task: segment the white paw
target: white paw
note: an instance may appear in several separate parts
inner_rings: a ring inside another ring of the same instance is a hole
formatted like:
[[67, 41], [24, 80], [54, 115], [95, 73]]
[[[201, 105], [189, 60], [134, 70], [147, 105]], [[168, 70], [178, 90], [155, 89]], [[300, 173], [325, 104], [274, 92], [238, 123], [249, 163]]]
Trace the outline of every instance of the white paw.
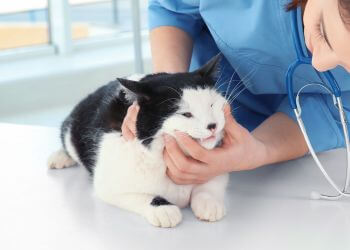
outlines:
[[76, 162], [62, 149], [61, 149], [52, 154], [49, 158], [47, 163], [49, 168], [54, 169], [59, 169], [67, 167], [70, 167], [76, 164]]
[[217, 221], [221, 219], [225, 216], [226, 212], [225, 206], [223, 201], [219, 201], [213, 198], [210, 194], [198, 194], [194, 197], [193, 198], [191, 202], [191, 206], [192, 210], [197, 218], [204, 221], [208, 221], [212, 222]]
[[182, 218], [182, 214], [180, 210], [177, 206], [173, 205], [163, 205], [155, 207], [150, 207], [146, 215], [147, 220], [153, 225], [159, 227], [169, 228], [170, 227], [174, 227], [181, 222]]

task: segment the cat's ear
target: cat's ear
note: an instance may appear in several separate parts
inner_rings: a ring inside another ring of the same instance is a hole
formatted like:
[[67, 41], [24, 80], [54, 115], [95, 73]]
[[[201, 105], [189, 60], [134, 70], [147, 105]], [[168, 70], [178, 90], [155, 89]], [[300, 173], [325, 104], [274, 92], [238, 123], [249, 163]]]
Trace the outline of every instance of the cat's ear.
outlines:
[[122, 78], [117, 78], [117, 79], [120, 83], [123, 86], [138, 96], [147, 99], [145, 100], [149, 100], [151, 98], [150, 95], [149, 88], [143, 84], [139, 83], [139, 82]]
[[222, 53], [219, 53], [208, 61], [205, 65], [198, 69], [197, 72], [198, 73], [203, 76], [206, 77], [216, 78], [219, 71], [219, 68], [220, 62], [222, 58]]

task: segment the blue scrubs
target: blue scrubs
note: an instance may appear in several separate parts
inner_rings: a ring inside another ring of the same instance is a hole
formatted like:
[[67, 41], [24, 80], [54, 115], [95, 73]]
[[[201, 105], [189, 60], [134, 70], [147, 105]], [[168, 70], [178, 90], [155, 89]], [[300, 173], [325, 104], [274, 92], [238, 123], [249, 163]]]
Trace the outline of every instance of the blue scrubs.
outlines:
[[[242, 81], [246, 89], [233, 101], [232, 108], [236, 110], [233, 116], [247, 129], [252, 130], [268, 117], [277, 112], [283, 112], [295, 121], [296, 119], [286, 96], [285, 75], [288, 67], [296, 58], [291, 32], [289, 13], [285, 11], [285, 5], [291, 0], [225, 0], [149, 0], [149, 24], [151, 29], [161, 26], [175, 26], [187, 32], [192, 38], [194, 42], [194, 47], [191, 65], [191, 70], [203, 64], [210, 58], [221, 51], [225, 58], [221, 65], [222, 73], [217, 86], [228, 95], [236, 88], [231, 97], [243, 89], [236, 85]], [[307, 88], [301, 96], [302, 116], [312, 144], [317, 152], [323, 151], [344, 146], [343, 134], [337, 109], [334, 106], [330, 96], [323, 93], [320, 88]], [[339, 67], [332, 71], [341, 87], [344, 106], [347, 110], [346, 115], [350, 121], [350, 74], [343, 69]], [[310, 66], [302, 66], [294, 75], [294, 87], [296, 92], [307, 83], [320, 81]], [[298, 28], [302, 31], [302, 27]]]

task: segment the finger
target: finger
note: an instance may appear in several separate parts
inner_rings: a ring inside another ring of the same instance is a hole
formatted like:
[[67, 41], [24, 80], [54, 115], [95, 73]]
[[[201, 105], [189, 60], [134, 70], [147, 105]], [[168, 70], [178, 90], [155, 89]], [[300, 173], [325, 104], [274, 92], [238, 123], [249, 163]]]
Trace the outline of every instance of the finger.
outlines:
[[127, 118], [131, 121], [136, 122], [137, 118], [137, 114], [138, 114], [140, 108], [135, 101], [133, 104], [129, 106], [128, 110], [127, 110], [125, 118]]
[[231, 108], [229, 104], [225, 104], [224, 108], [223, 109], [224, 114], [225, 118], [225, 122], [228, 123], [236, 125], [238, 125], [237, 121], [233, 118], [231, 111]]
[[166, 164], [167, 168], [167, 173], [169, 177], [170, 178], [177, 184], [193, 184], [195, 181], [196, 177], [192, 174], [185, 173], [180, 171], [176, 166], [170, 157], [168, 153], [164, 150], [163, 156], [165, 164]]
[[127, 125], [129, 128], [134, 134], [135, 137], [136, 135], [136, 126], [137, 118], [139, 110], [140, 107], [137, 104], [137, 102], [134, 102], [132, 106], [133, 106], [130, 110], [129, 114], [127, 115], [128, 119], [128, 121]]
[[205, 181], [194, 180], [184, 179], [183, 179], [180, 177], [175, 176], [168, 168], [166, 172], [167, 175], [175, 184], [180, 185], [186, 185], [201, 184], [205, 182]]
[[136, 122], [131, 119], [130, 117], [126, 117], [126, 119], [124, 121], [125, 125], [134, 135], [135, 137], [136, 133]]
[[135, 137], [134, 132], [133, 134], [131, 130], [130, 132], [130, 130], [126, 125], [124, 122], [121, 129], [122, 131], [122, 136], [128, 141], [133, 140]]
[[209, 160], [211, 155], [210, 151], [202, 147], [201, 145], [186, 134], [182, 132], [175, 132], [177, 140], [184, 148], [188, 153], [190, 156], [199, 161], [203, 162], [208, 163]]
[[165, 148], [170, 157], [175, 165], [181, 172], [190, 173], [196, 174], [200, 172], [199, 168], [194, 164], [198, 163], [194, 160], [186, 156], [173, 137], [169, 135], [164, 135], [165, 144]]
[[167, 174], [171, 180], [172, 179], [176, 184], [183, 184], [181, 185], [190, 184], [202, 184], [208, 181], [208, 180], [199, 176], [195, 174], [180, 172], [182, 171], [178, 169], [166, 150], [165, 149], [163, 154], [167, 167]]
[[129, 107], [127, 111], [127, 113], [125, 117], [126, 118], [128, 118], [132, 120], [136, 120], [135, 118], [136, 104], [134, 103], [130, 106]]
[[138, 113], [139, 109], [139, 107], [135, 101], [130, 107], [131, 107], [130, 110], [128, 108], [128, 113], [127, 115], [131, 121], [135, 122], [136, 123]]
[[135, 106], [134, 104], [129, 107], [126, 115], [124, 118], [121, 129], [123, 137], [127, 140], [131, 140], [135, 138], [136, 130], [136, 126], [135, 122], [132, 121], [130, 117], [131, 115], [131, 114], [135, 108]]
[[225, 133], [222, 141], [222, 147], [225, 147], [227, 145], [231, 145], [233, 141], [231, 137], [226, 134], [228, 133]]
[[241, 126], [240, 125], [233, 117], [231, 113], [231, 109], [229, 104], [226, 104], [224, 107], [225, 122], [225, 126], [224, 129], [226, 133], [225, 137], [226, 136], [228, 136], [234, 138], [240, 135]]

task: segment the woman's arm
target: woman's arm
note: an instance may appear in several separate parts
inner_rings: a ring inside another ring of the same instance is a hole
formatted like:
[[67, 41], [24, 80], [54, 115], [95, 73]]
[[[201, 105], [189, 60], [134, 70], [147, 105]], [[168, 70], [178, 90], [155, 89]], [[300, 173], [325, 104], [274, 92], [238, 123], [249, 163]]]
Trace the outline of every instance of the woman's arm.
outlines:
[[192, 38], [184, 31], [178, 28], [170, 26], [162, 26], [152, 30], [150, 33], [151, 47], [152, 58], [153, 68], [153, 72], [166, 72], [170, 73], [183, 72], [189, 71], [188, 70], [190, 63], [192, 53], [192, 49], [193, 45]]
[[285, 114], [280, 112], [278, 112], [266, 119], [266, 120], [252, 132], [253, 136], [264, 143], [267, 150], [265, 159], [262, 163], [262, 165], [270, 164], [294, 159], [298, 158], [305, 155], [308, 151], [308, 148], [302, 133], [297, 123]]

